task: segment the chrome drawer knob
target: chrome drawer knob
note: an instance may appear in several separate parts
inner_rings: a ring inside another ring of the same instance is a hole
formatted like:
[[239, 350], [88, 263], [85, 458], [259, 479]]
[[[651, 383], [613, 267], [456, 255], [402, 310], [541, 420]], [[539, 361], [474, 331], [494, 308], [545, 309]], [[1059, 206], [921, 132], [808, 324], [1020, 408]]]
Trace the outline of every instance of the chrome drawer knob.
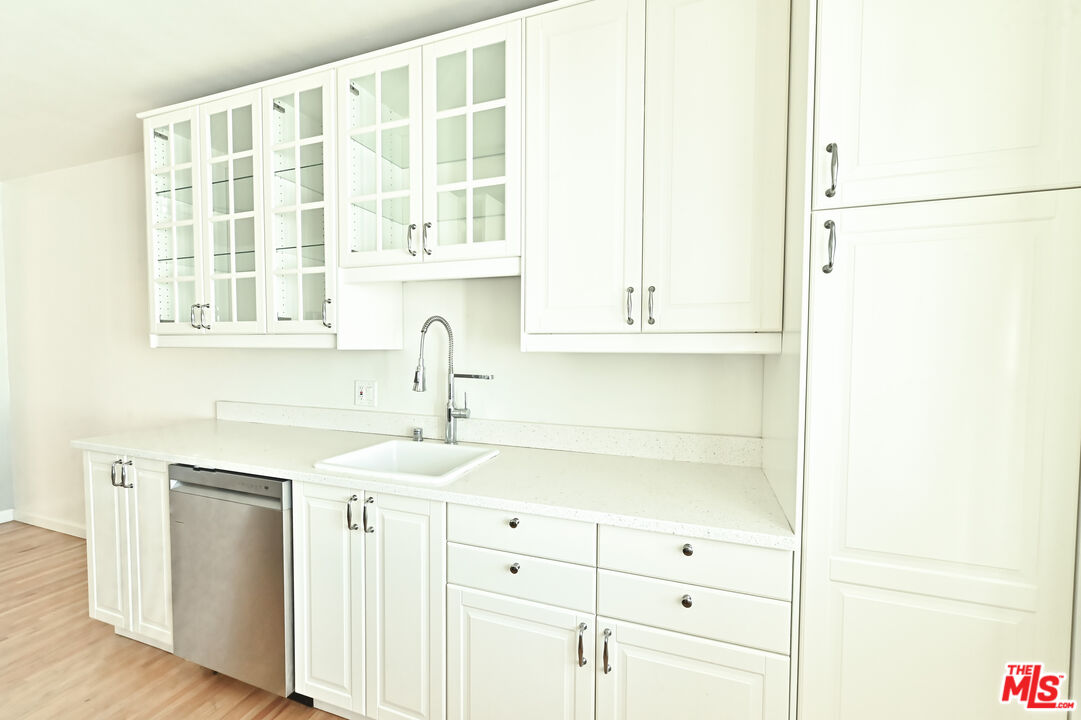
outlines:
[[516, 574], [519, 572], [520, 568], [520, 564], [518, 563], [513, 563], [510, 567], [509, 569], [511, 573], [512, 574]]
[[509, 526], [513, 529], [513, 528], [517, 528], [519, 526], [520, 522], [519, 518], [515, 517], [516, 518], [512, 518], [509, 522]]
[[684, 555], [689, 557], [693, 555], [693, 546], [689, 543], [682, 546], [682, 552]]
[[688, 593], [682, 596], [681, 602], [684, 608], [691, 608], [693, 603], [692, 598]]

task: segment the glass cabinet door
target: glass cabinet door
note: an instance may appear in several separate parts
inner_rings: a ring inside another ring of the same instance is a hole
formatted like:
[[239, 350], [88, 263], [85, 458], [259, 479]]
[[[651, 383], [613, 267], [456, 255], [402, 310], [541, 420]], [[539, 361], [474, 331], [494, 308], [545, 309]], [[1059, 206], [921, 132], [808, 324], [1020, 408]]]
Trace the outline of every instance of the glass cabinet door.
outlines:
[[197, 179], [195, 158], [198, 147], [198, 133], [195, 108], [147, 119], [144, 127], [148, 189], [148, 225], [150, 253], [152, 332], [166, 334], [200, 333], [205, 312], [202, 306], [201, 267], [198, 255], [199, 231], [196, 219], [199, 215], [199, 194], [195, 191]]
[[263, 121], [265, 136], [264, 164], [267, 181], [266, 241], [268, 329], [277, 333], [334, 332], [333, 305], [336, 261], [332, 219], [333, 185], [328, 159], [332, 158], [331, 109], [332, 73], [326, 72], [262, 89]]
[[209, 304], [206, 323], [210, 332], [237, 333], [265, 331], [265, 303], [262, 232], [262, 183], [260, 143], [259, 91], [234, 96], [202, 106], [200, 114], [204, 141], [202, 165], [205, 179], [204, 248], [205, 303]]
[[353, 64], [338, 70], [339, 166], [340, 208], [339, 228], [341, 265], [351, 267], [419, 262], [421, 258], [419, 226], [421, 215], [421, 100], [420, 85], [421, 49], [416, 49]]
[[519, 211], [521, 152], [521, 24], [517, 21], [429, 45], [424, 48], [425, 213], [421, 239], [426, 260], [444, 260], [519, 255], [520, 246]]

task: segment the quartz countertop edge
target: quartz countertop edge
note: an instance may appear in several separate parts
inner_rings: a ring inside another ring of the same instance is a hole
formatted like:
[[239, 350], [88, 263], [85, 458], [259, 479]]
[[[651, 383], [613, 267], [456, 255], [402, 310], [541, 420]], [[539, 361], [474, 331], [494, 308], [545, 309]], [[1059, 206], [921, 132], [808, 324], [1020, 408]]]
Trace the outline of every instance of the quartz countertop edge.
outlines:
[[798, 542], [762, 470], [755, 468], [471, 443], [500, 450], [498, 455], [452, 483], [439, 487], [371, 480], [314, 468], [316, 461], [399, 437], [387, 435], [208, 419], [72, 441], [76, 449], [273, 477], [299, 482], [313, 482], [371, 493], [385, 493], [515, 512], [529, 513], [784, 550], [795, 550]]

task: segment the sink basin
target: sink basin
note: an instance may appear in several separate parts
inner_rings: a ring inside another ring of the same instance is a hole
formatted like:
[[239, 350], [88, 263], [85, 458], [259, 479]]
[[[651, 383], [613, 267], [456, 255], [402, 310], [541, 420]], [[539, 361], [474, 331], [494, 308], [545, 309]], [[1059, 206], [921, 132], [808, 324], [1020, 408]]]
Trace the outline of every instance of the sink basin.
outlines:
[[322, 460], [315, 464], [315, 468], [367, 478], [439, 486], [452, 482], [498, 454], [498, 450], [431, 442], [420, 442], [401, 440], [393, 440]]

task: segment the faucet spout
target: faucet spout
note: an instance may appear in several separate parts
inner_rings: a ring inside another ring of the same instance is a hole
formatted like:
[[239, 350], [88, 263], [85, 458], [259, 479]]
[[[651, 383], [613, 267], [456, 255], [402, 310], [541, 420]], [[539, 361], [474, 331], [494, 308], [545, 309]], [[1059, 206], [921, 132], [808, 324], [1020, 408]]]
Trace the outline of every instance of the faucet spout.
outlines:
[[429, 328], [433, 323], [438, 323], [444, 326], [448, 337], [448, 384], [446, 410], [446, 421], [445, 444], [457, 444], [457, 420], [470, 417], [470, 413], [467, 399], [464, 407], [458, 409], [455, 405], [455, 391], [454, 384], [455, 378], [484, 379], [492, 379], [493, 375], [469, 374], [455, 374], [454, 369], [454, 340], [452, 330], [447, 320], [441, 316], [435, 315], [428, 318], [424, 323], [421, 329], [421, 336], [417, 366], [413, 378], [413, 390], [417, 392], [424, 392], [426, 388], [426, 372], [424, 362], [424, 351], [426, 335]]

